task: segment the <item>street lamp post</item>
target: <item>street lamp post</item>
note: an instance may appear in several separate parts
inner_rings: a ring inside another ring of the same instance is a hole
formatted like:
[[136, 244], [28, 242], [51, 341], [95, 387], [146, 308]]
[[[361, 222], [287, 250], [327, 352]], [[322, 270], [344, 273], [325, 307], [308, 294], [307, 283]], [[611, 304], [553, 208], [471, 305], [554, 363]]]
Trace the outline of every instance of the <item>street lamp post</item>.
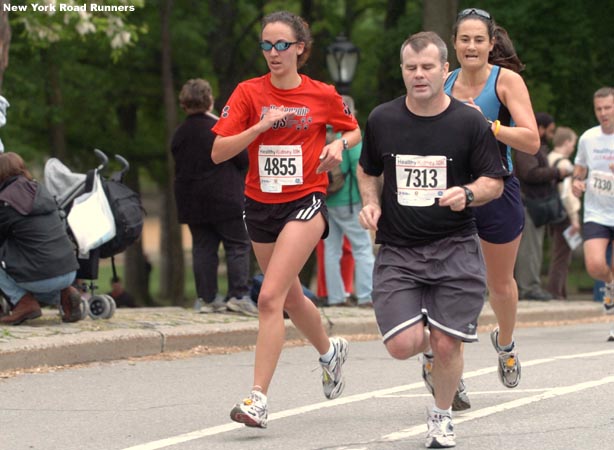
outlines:
[[359, 49], [343, 35], [338, 35], [332, 44], [327, 47], [326, 61], [329, 72], [340, 94], [345, 95], [349, 94], [350, 85], [354, 77], [359, 57]]

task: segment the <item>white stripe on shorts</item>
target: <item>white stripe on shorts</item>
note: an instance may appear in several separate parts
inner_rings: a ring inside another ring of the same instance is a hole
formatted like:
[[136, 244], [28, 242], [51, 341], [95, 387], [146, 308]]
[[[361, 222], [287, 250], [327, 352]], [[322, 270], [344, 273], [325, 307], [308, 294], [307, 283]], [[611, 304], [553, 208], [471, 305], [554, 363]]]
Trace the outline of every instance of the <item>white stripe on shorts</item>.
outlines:
[[297, 215], [296, 218], [302, 220], [309, 220], [316, 214], [320, 207], [322, 202], [320, 198], [316, 200], [316, 197], [314, 195], [312, 204], [309, 208], [300, 210]]
[[384, 342], [394, 335], [400, 331], [404, 329], [409, 328], [414, 324], [418, 322], [423, 320], [423, 315], [421, 314], [404, 322], [398, 325], [387, 332], [382, 338]]
[[454, 329], [447, 327], [436, 321], [427, 315], [427, 319], [429, 323], [431, 323], [438, 328], [454, 336], [458, 336], [458, 337], [473, 341], [477, 341], [478, 338], [477, 333], [477, 328], [475, 333], [471, 334], [466, 334]]

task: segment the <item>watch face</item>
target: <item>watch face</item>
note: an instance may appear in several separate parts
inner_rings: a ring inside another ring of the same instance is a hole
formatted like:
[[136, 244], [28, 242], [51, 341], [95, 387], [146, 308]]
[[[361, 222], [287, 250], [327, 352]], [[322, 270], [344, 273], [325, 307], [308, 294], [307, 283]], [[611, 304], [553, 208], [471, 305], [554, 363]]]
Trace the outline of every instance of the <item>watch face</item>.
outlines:
[[467, 204], [471, 203], [474, 199], [474, 195], [472, 191], [469, 188], [465, 187], [464, 188], [466, 196]]

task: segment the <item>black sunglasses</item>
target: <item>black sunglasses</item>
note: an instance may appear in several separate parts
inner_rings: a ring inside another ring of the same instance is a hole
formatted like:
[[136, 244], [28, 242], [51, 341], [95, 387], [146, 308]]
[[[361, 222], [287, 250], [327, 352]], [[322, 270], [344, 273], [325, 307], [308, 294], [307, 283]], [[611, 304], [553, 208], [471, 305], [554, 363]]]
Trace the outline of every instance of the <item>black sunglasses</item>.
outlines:
[[460, 19], [464, 18], [471, 15], [475, 15], [483, 18], [489, 20], [491, 20], [491, 14], [486, 11], [481, 9], [473, 8], [463, 9], [458, 15], [457, 18]]
[[273, 44], [273, 43], [267, 41], [263, 41], [259, 43], [260, 48], [264, 51], [270, 51], [274, 48], [279, 52], [284, 51], [290, 48], [291, 45], [299, 43], [297, 42], [293, 42], [279, 41]]

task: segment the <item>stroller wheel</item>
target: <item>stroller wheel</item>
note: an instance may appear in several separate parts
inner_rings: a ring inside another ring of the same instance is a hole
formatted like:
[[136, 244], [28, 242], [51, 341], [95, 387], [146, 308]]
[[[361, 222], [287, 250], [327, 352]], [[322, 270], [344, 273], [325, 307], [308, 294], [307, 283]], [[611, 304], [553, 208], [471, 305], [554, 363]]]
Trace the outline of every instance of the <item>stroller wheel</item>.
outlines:
[[107, 319], [111, 318], [114, 314], [117, 308], [116, 303], [114, 299], [111, 295], [106, 294], [103, 296], [107, 297], [108, 300], [110, 304], [111, 310], [107, 318]]
[[87, 317], [88, 317], [89, 308], [89, 304], [87, 299], [82, 298], [81, 303], [80, 311], [81, 313], [81, 319], [79, 320], [83, 320]]
[[106, 295], [93, 295], [89, 300], [89, 307], [88, 312], [90, 317], [95, 320], [100, 319], [108, 319], [112, 313], [111, 304], [108, 299]]

